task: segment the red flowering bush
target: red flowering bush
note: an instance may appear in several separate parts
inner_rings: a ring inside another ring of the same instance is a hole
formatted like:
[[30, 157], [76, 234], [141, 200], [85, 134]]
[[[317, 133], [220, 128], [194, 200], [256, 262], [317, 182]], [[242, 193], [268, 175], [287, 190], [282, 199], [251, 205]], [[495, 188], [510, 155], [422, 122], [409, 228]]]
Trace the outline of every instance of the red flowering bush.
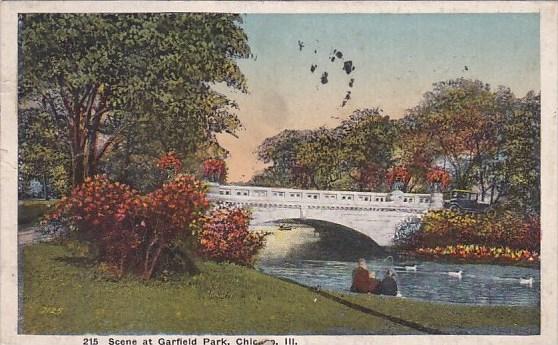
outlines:
[[449, 172], [442, 168], [438, 167], [433, 167], [427, 172], [426, 177], [427, 181], [431, 184], [438, 184], [443, 188], [441, 189], [446, 189], [450, 183], [451, 179]]
[[164, 179], [169, 179], [179, 174], [182, 170], [182, 162], [174, 151], [171, 151], [158, 158], [155, 162], [156, 167], [161, 170], [165, 174]]
[[203, 162], [203, 174], [204, 178], [208, 179], [209, 181], [214, 182], [224, 183], [226, 179], [227, 175], [227, 170], [226, 165], [224, 161], [220, 159], [208, 159]]
[[127, 185], [112, 182], [104, 175], [87, 178], [83, 184], [75, 188], [68, 197], [63, 198], [57, 205], [54, 211], [47, 216], [47, 220], [59, 220], [79, 231], [80, 239], [94, 242], [101, 260], [113, 263], [123, 270], [127, 260], [137, 247], [138, 235], [135, 230], [142, 213], [141, 207], [142, 203], [141, 198], [138, 193]]
[[144, 212], [144, 225], [140, 228], [143, 241], [141, 251], [142, 274], [145, 279], [149, 279], [153, 273], [163, 250], [169, 247], [173, 242], [181, 237], [189, 237], [198, 225], [209, 205], [205, 195], [205, 187], [200, 181], [191, 176], [185, 175], [179, 175], [173, 180], [165, 184], [160, 188], [149, 194], [145, 197]]
[[139, 272], [144, 279], [150, 279], [156, 269], [163, 251], [179, 238], [191, 236], [193, 229], [202, 217], [208, 206], [202, 183], [191, 176], [180, 175], [157, 190], [143, 197], [126, 185], [110, 181], [105, 175], [87, 179], [82, 185], [75, 188], [69, 197], [62, 199], [55, 210], [48, 216], [48, 220], [58, 220], [77, 230], [80, 237], [96, 245], [100, 261], [116, 268], [120, 275], [127, 271]]
[[218, 262], [231, 262], [247, 266], [251, 266], [258, 251], [264, 246], [266, 233], [250, 232], [248, 228], [250, 217], [249, 212], [242, 208], [230, 207], [219, 205], [209, 213], [198, 236], [199, 246], [199, 253], [203, 256]]
[[403, 166], [396, 166], [389, 169], [386, 175], [386, 181], [388, 185], [389, 186], [393, 186], [393, 184], [397, 182], [401, 183], [405, 186], [407, 186], [411, 178], [411, 176], [407, 168]]

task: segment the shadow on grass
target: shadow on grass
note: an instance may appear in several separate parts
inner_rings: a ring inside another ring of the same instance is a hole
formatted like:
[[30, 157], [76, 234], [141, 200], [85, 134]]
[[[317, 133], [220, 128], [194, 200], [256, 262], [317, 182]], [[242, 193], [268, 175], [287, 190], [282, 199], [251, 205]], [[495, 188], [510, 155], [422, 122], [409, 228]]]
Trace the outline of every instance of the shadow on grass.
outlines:
[[93, 258], [80, 256], [65, 256], [61, 257], [57, 257], [53, 260], [60, 262], [71, 265], [76, 267], [85, 268], [90, 268], [94, 267], [97, 263], [97, 262], [98, 261]]
[[[190, 276], [194, 276], [200, 274], [201, 272], [197, 266], [195, 261], [190, 258], [190, 256], [178, 250], [171, 250], [167, 249], [160, 261], [160, 269], [155, 273], [155, 277], [160, 277], [162, 273], [169, 271], [175, 274], [186, 274]], [[99, 264], [99, 259], [89, 256], [60, 256], [53, 259], [58, 262], [59, 262], [80, 268], [93, 268]]]

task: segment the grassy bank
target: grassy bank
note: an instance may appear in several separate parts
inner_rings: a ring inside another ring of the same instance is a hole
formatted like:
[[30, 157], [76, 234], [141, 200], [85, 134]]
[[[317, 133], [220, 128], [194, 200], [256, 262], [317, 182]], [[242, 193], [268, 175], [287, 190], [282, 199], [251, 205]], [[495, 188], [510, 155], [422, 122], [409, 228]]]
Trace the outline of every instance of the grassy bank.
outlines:
[[461, 305], [442, 303], [429, 303], [399, 298], [389, 298], [370, 295], [338, 294], [334, 294], [340, 296], [349, 301], [385, 314], [421, 324], [426, 327], [442, 330], [447, 333], [468, 334], [466, 333], [483, 334], [508, 333], [512, 327], [514, 334], [528, 332], [537, 333], [540, 326], [540, 311], [536, 308], [501, 306], [483, 306]]
[[[64, 246], [52, 244], [37, 244], [25, 248], [23, 259], [24, 275], [22, 332], [29, 334], [123, 333], [138, 332], [142, 333], [221, 334], [413, 334], [420, 332], [381, 317], [370, 315], [343, 305], [304, 288], [243, 267], [225, 264], [199, 263], [202, 274], [192, 277], [184, 276], [167, 282], [155, 281], [146, 283], [130, 278], [117, 282], [108, 281], [99, 277], [95, 268], [86, 258], [73, 256]], [[380, 312], [442, 329], [452, 330], [470, 327], [539, 327], [539, 312], [533, 308], [473, 307], [450, 305], [442, 305], [368, 295], [361, 296], [344, 294], [342, 297], [360, 305], [376, 309]]]

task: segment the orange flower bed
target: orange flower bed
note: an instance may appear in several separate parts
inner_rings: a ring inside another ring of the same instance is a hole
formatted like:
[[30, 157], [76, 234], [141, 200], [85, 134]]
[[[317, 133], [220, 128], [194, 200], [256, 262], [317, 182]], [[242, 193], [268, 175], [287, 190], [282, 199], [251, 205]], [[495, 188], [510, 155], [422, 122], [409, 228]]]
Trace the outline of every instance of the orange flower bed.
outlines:
[[507, 247], [492, 247], [477, 245], [460, 245], [452, 245], [430, 248], [419, 248], [415, 249], [416, 254], [427, 257], [444, 257], [478, 261], [493, 261], [515, 263], [521, 262], [532, 263], [536, 263], [540, 262], [540, 257], [538, 252], [524, 249], [514, 249]]

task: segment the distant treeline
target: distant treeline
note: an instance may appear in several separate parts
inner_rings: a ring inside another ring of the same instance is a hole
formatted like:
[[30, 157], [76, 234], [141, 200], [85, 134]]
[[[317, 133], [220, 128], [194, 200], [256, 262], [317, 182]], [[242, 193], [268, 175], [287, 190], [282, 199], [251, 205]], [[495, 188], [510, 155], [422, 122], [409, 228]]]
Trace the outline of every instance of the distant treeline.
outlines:
[[399, 119], [392, 119], [379, 108], [357, 110], [335, 128], [292, 130], [288, 129], [264, 140], [257, 150], [258, 159], [270, 165], [249, 182], [253, 185], [365, 191], [388, 191], [398, 183], [398, 188], [411, 192], [428, 192], [436, 183], [440, 187], [478, 190], [482, 199], [527, 213], [540, 212], [540, 94], [531, 91], [522, 97], [515, 96], [509, 88], [503, 87], [492, 90], [489, 85], [480, 81], [461, 78], [434, 84], [432, 90], [424, 94], [422, 101]]

